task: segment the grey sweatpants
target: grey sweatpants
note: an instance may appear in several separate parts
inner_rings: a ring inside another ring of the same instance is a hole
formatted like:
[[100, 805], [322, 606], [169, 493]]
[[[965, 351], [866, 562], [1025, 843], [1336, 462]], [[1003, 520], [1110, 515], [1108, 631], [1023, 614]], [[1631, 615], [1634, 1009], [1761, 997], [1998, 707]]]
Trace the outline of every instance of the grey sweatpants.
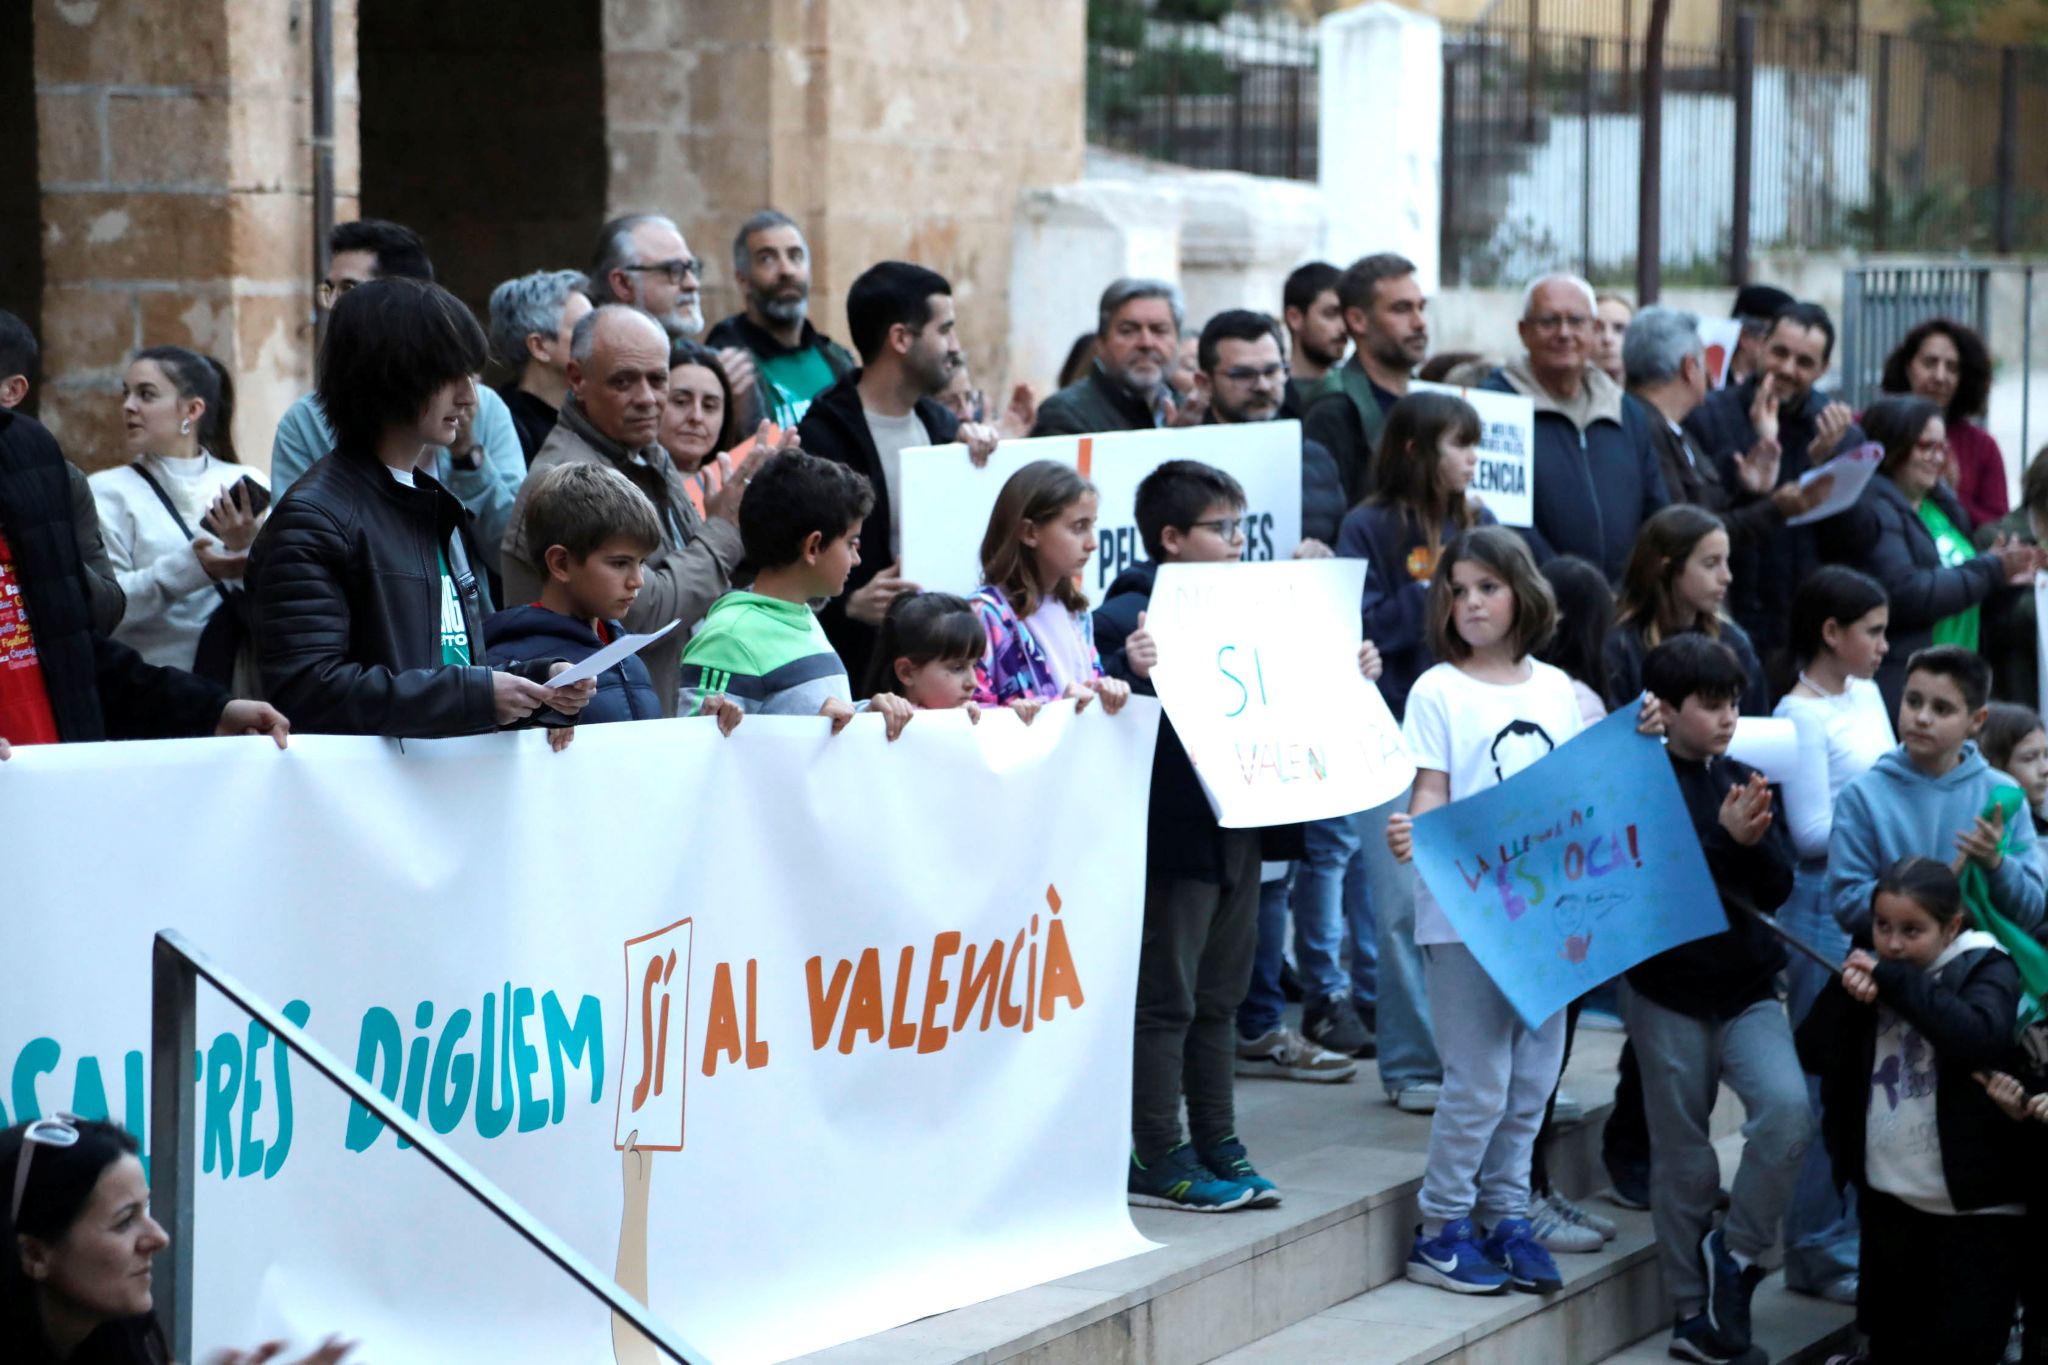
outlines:
[[1430, 944], [1421, 949], [1438, 1054], [1443, 1062], [1443, 1088], [1431, 1125], [1427, 1163], [1419, 1201], [1426, 1235], [1434, 1235], [1444, 1223], [1475, 1214], [1488, 1226], [1503, 1218], [1525, 1216], [1529, 1199], [1531, 1155], [1547, 1103], [1561, 1069], [1567, 1019], [1561, 1010], [1533, 1031], [1526, 1026], [1467, 947], [1461, 944]]
[[1708, 1288], [1699, 1246], [1710, 1225], [1721, 1173], [1708, 1128], [1715, 1095], [1724, 1078], [1745, 1109], [1744, 1145], [1722, 1231], [1730, 1252], [1757, 1260], [1774, 1244], [1814, 1129], [1806, 1088], [1783, 1003], [1774, 998], [1758, 1001], [1730, 1020], [1701, 1019], [1666, 1009], [1622, 982], [1621, 1009], [1639, 1061], [1652, 1160], [1649, 1200], [1666, 1283], [1681, 1318], [1700, 1311]]

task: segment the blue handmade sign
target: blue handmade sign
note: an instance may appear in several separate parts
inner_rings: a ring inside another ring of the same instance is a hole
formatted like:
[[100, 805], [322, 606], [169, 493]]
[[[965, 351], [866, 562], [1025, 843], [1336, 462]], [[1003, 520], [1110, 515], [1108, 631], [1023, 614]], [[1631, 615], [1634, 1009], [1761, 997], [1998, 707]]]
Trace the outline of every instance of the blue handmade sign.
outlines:
[[1494, 788], [1420, 816], [1414, 823], [1414, 863], [1421, 878], [1473, 954], [1524, 1020], [1535, 1027], [1585, 991], [1674, 946], [1726, 930], [1729, 926], [1662, 743], [1636, 732], [1636, 708], [1627, 706]]

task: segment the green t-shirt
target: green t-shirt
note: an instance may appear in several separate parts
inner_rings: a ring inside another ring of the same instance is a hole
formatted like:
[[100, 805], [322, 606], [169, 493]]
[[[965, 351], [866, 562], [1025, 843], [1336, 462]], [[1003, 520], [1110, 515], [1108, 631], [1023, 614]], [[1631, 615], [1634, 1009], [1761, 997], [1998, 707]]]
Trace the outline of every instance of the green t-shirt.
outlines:
[[444, 550], [437, 548], [441, 587], [441, 651], [443, 665], [466, 666], [472, 664], [472, 649], [462, 605], [449, 570]]
[[[1968, 536], [1952, 521], [1932, 498], [1923, 497], [1918, 510], [1920, 518], [1932, 536], [1943, 566], [1952, 568], [1966, 563], [1975, 558], [1976, 552]], [[1932, 628], [1932, 642], [1937, 645], [1956, 645], [1974, 653], [1979, 646], [1980, 607], [1973, 605], [1963, 611], [1937, 621]]]
[[800, 423], [814, 397], [835, 382], [835, 373], [820, 347], [807, 346], [767, 359], [756, 355], [757, 372], [764, 384], [764, 403], [770, 418], [785, 430], [792, 430]]

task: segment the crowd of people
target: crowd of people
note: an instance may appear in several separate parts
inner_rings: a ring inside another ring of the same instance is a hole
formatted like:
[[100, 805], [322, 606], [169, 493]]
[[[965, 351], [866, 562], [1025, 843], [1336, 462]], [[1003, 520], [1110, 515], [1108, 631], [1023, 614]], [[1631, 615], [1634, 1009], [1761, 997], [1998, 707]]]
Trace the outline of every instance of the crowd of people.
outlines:
[[[1880, 396], [1859, 415], [1821, 389], [1836, 339], [1827, 311], [1760, 284], [1739, 291], [1740, 346], [1714, 375], [1693, 314], [1601, 293], [1568, 273], [1529, 282], [1515, 341], [1498, 355], [1430, 352], [1428, 299], [1412, 263], [1391, 252], [1294, 271], [1275, 315], [1235, 308], [1193, 325], [1168, 281], [1114, 280], [1051, 395], [1018, 384], [997, 411], [967, 375], [950, 282], [922, 265], [885, 260], [851, 281], [842, 347], [810, 318], [810, 257], [801, 224], [770, 210], [740, 224], [730, 255], [744, 310], [705, 331], [701, 263], [670, 218], [638, 213], [602, 225], [589, 271], [542, 270], [497, 286], [485, 325], [441, 285], [415, 232], [369, 219], [333, 229], [316, 384], [278, 423], [267, 479], [233, 448], [234, 377], [217, 360], [171, 344], [134, 354], [119, 409], [131, 462], [84, 477], [21, 406], [37, 377], [36, 338], [0, 313], [0, 758], [18, 744], [209, 734], [445, 736], [540, 726], [559, 750], [582, 724], [710, 715], [729, 733], [748, 715], [880, 716], [892, 740], [923, 710], [1091, 706], [1149, 693], [1158, 651], [1144, 623], [1157, 565], [1244, 558], [1245, 491], [1213, 466], [1169, 459], [1142, 481], [1133, 510], [1146, 553], [1093, 604], [1079, 586], [1104, 508], [1073, 465], [1040, 459], [1007, 479], [986, 522], [977, 592], [931, 592], [901, 575], [905, 452], [958, 442], [977, 463], [1017, 437], [1299, 419], [1303, 556], [1367, 560], [1359, 669], [1377, 682], [1419, 770], [1414, 788], [1377, 809], [1278, 830], [1221, 829], [1169, 720], [1153, 769], [1134, 1046], [1130, 1201], [1208, 1213], [1280, 1202], [1236, 1131], [1236, 1076], [1341, 1083], [1372, 1057], [1389, 1102], [1431, 1124], [1410, 1279], [1463, 1293], [1559, 1290], [1555, 1254], [1597, 1251], [1617, 1229], [1550, 1183], [1544, 1137], [1582, 1110], [1558, 1085], [1584, 1005], [1617, 1009], [1631, 1037], [1603, 1150], [1615, 1202], [1651, 1211], [1676, 1316], [1671, 1351], [1695, 1362], [1757, 1360], [1748, 1299], [1780, 1240], [1793, 1289], [1856, 1303], [1874, 1360], [1997, 1360], [2029, 1280], [2048, 1076], [2014, 1040], [2027, 994], [2009, 949], [2044, 924], [2042, 809], [2048, 786], [2036, 612], [2048, 462], [2032, 463], [2010, 508], [2004, 456], [1982, 427], [1991, 361], [1969, 327], [1934, 318], [1901, 337]], [[1500, 783], [1618, 707], [1663, 741], [1729, 917], [1729, 931], [1661, 954], [1536, 1029], [1521, 1021], [1412, 869], [1412, 818]], [[0, 1311], [34, 1359], [151, 1359], [146, 1297], [91, 1289], [163, 1245], [134, 1198], [134, 1154], [105, 1125], [51, 1119], [0, 1133], [0, 1195], [13, 1191]], [[1528, 398], [1535, 418], [1533, 526], [1507, 529], [1471, 490], [1483, 427], [1473, 405], [1418, 378]], [[1739, 715], [1790, 719], [1800, 767], [1779, 786], [1726, 755]], [[1812, 522], [1833, 481], [1802, 476], [1870, 440], [1878, 470], [1849, 508]], [[1740, 1168], [1723, 1198], [1708, 1120], [1724, 1080], [1749, 1113]], [[614, 640], [677, 626], [591, 681], [550, 681]], [[1760, 914], [1814, 946], [1836, 971], [1786, 951]]]

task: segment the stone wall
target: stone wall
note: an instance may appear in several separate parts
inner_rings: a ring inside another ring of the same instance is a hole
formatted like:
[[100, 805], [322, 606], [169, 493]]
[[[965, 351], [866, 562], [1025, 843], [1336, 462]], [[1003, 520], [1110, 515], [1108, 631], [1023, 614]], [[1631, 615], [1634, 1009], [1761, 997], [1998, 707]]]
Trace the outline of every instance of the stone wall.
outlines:
[[844, 293], [854, 276], [877, 259], [912, 258], [947, 275], [954, 285], [963, 339], [979, 382], [991, 389], [1011, 370], [1007, 341], [1012, 221], [1020, 189], [1077, 180], [1083, 159], [1082, 0], [653, 0], [604, 0], [605, 110], [611, 168], [609, 211], [656, 209], [675, 215], [695, 253], [707, 263], [705, 311], [711, 321], [738, 309], [730, 258], [731, 233], [753, 211], [772, 204], [804, 223], [814, 256], [812, 318], [823, 331], [845, 341]]
[[[37, 0], [33, 14], [38, 176], [41, 191], [44, 373], [39, 412], [75, 461], [91, 469], [124, 460], [116, 405], [126, 356], [141, 345], [168, 343], [191, 346], [220, 357], [239, 381], [235, 441], [252, 463], [266, 465], [275, 420], [312, 379], [309, 34], [303, 0], [181, 0], [174, 8], [147, 0]], [[338, 217], [355, 216], [354, 0], [336, 0], [337, 124]]]

